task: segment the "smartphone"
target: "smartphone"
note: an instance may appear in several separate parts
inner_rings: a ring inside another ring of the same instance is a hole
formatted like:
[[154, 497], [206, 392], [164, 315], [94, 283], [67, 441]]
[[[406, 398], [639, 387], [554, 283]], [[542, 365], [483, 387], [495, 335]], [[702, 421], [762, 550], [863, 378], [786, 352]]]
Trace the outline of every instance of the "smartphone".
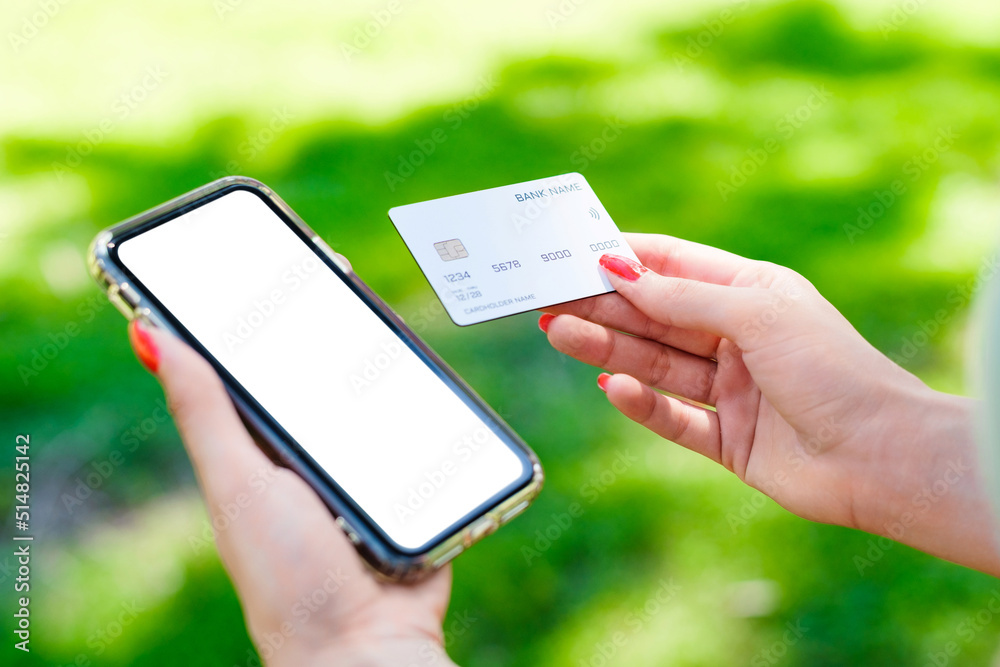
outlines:
[[220, 179], [99, 233], [91, 247], [88, 267], [113, 304], [126, 316], [174, 332], [208, 360], [221, 377], [235, 405], [257, 442], [275, 461], [297, 472], [331, 509], [332, 517], [375, 571], [395, 580], [415, 580], [434, 570], [526, 509], [542, 487], [543, 473], [537, 457], [500, 417], [452, 370], [270, 189], [254, 179], [233, 176]]

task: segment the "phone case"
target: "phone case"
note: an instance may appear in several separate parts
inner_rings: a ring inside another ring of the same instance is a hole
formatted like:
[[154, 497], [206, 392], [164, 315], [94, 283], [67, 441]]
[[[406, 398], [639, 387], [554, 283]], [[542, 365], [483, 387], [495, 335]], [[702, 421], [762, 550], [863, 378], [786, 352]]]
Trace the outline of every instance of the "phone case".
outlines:
[[114, 261], [109, 251], [120, 236], [221, 190], [237, 185], [253, 189], [267, 198], [305, 234], [321, 253], [332, 261], [377, 309], [381, 310], [421, 351], [428, 359], [437, 365], [479, 402], [487, 414], [508, 430], [516, 446], [521, 448], [532, 465], [532, 476], [528, 484], [425, 553], [413, 555], [399, 552], [375, 531], [331, 488], [322, 479], [294, 448], [290, 446], [226, 383], [227, 389], [238, 411], [258, 445], [276, 463], [294, 470], [317, 492], [331, 511], [336, 524], [342, 529], [364, 559], [378, 573], [393, 580], [408, 581], [418, 580], [453, 559], [463, 551], [525, 510], [541, 490], [544, 476], [536, 455], [470, 387], [414, 333], [392, 309], [365, 284], [302, 219], [269, 188], [261, 182], [243, 176], [230, 176], [212, 182], [100, 232], [91, 244], [88, 260], [89, 271], [115, 307], [129, 320], [139, 318], [147, 324], [179, 333], [150, 300], [135, 287], [129, 284], [127, 275]]

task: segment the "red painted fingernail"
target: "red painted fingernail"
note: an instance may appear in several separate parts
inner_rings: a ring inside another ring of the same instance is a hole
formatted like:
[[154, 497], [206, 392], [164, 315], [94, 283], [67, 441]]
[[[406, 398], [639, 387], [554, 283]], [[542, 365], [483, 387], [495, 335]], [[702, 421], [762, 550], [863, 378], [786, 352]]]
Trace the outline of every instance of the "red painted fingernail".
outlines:
[[129, 324], [128, 331], [131, 344], [140, 362], [151, 372], [155, 374], [159, 366], [159, 352], [149, 332], [139, 320], [132, 320]]
[[606, 393], [607, 391], [607, 384], [612, 375], [605, 373], [601, 373], [597, 379], [597, 383], [600, 389]]
[[540, 318], [538, 322], [538, 326], [542, 331], [547, 333], [549, 327], [552, 321], [556, 316], [549, 313], [544, 313]]
[[599, 261], [600, 265], [609, 271], [628, 281], [634, 282], [649, 269], [635, 261], [623, 256], [611, 254], [604, 254]]

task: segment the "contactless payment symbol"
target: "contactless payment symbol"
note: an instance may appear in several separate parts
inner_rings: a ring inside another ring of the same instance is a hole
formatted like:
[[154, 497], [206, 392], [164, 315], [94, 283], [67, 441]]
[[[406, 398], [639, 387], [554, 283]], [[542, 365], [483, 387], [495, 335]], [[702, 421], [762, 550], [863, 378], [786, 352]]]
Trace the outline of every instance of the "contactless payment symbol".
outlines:
[[443, 261], [452, 261], [470, 256], [461, 240], [456, 238], [440, 242], [434, 243], [435, 248]]

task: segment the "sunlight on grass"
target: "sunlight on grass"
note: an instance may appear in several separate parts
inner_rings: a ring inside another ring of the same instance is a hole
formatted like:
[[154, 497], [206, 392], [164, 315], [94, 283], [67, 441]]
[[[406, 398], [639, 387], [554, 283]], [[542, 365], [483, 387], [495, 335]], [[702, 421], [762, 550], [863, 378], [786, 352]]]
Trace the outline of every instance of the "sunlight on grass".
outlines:
[[[121, 516], [113, 523], [95, 526], [89, 534], [67, 542], [59, 551], [45, 550], [41, 567], [47, 577], [33, 599], [36, 613], [50, 623], [50, 629], [41, 640], [45, 652], [71, 654], [86, 648], [93, 649], [87, 642], [97, 643], [96, 632], [113, 624], [125, 605], [147, 613], [167, 601], [181, 589], [188, 564], [206, 559], [216, 559], [214, 546], [195, 554], [189, 543], [189, 536], [200, 536], [200, 527], [206, 521], [204, 508], [198, 493], [185, 493], [167, 497]], [[121, 642], [114, 647], [115, 652], [127, 655], [143, 644], [142, 632], [123, 632]]]
[[[35, 0], [8, 2], [7, 43], [0, 53], [0, 291], [0, 358], [10, 366], [0, 419], [20, 430], [25, 414], [38, 415], [36, 436], [75, 469], [115, 447], [123, 428], [147, 415], [160, 390], [123, 343], [121, 318], [110, 307], [80, 315], [81, 299], [101, 296], [81, 271], [84, 248], [96, 230], [229, 171], [263, 178], [359, 268], [359, 272], [539, 451], [549, 477], [536, 507], [457, 561], [453, 615], [471, 608], [482, 620], [449, 648], [460, 663], [527, 665], [746, 665], [801, 618], [812, 629], [788, 650], [782, 665], [921, 664], [996, 582], [897, 545], [862, 577], [851, 559], [870, 550], [869, 535], [800, 520], [711, 461], [652, 435], [616, 412], [594, 386], [594, 371], [553, 351], [528, 315], [461, 330], [453, 326], [384, 215], [389, 206], [573, 170], [582, 170], [624, 230], [668, 233], [792, 267], [814, 282], [868, 339], [938, 389], [961, 391], [968, 299], [948, 301], [999, 243], [1000, 5], [990, 0], [931, 3], [901, 14], [899, 0], [666, 3], [650, 0], [619, 3], [518, 1], [489, 5], [443, 0], [402, 0], [389, 19], [384, 0], [355, 3], [187, 0], [163, 5], [65, 3], [26, 44], [10, 42], [40, 5]], [[46, 538], [34, 611], [47, 626], [26, 666], [92, 654], [91, 638], [133, 600], [146, 610], [104, 657], [109, 665], [248, 664], [248, 643], [237, 601], [212, 549], [194, 553], [187, 542], [206, 516], [193, 487], [174, 488], [166, 468], [191, 472], [173, 433], [161, 432], [107, 488], [106, 511], [70, 523]], [[15, 372], [69, 322], [80, 332], [29, 384]], [[986, 664], [1000, 628], [988, 627], [953, 664]], [[586, 513], [547, 545], [539, 537], [571, 502], [585, 503]], [[588, 490], [626, 449], [637, 461], [591, 498]], [[447, 138], [424, 155], [416, 143], [440, 127]], [[929, 334], [922, 329], [941, 307], [948, 308], [948, 324]], [[678, 589], [642, 612], [666, 580]], [[391, 188], [386, 176], [402, 165], [412, 172]], [[529, 562], [524, 549], [544, 546]]]
[[34, 277], [38, 275], [33, 255], [23, 252], [27, 247], [37, 247], [39, 237], [51, 229], [81, 216], [90, 203], [90, 192], [85, 180], [79, 177], [68, 178], [63, 182], [48, 173], [0, 180], [0, 207], [3, 211], [0, 231], [3, 235], [0, 244], [0, 280], [9, 279], [16, 276], [27, 276]]
[[956, 174], [943, 180], [934, 196], [929, 214], [927, 231], [906, 251], [905, 260], [910, 267], [963, 273], [971, 272], [987, 278], [998, 271], [993, 261], [1000, 243], [1000, 192], [995, 181], [983, 181], [964, 174]]

